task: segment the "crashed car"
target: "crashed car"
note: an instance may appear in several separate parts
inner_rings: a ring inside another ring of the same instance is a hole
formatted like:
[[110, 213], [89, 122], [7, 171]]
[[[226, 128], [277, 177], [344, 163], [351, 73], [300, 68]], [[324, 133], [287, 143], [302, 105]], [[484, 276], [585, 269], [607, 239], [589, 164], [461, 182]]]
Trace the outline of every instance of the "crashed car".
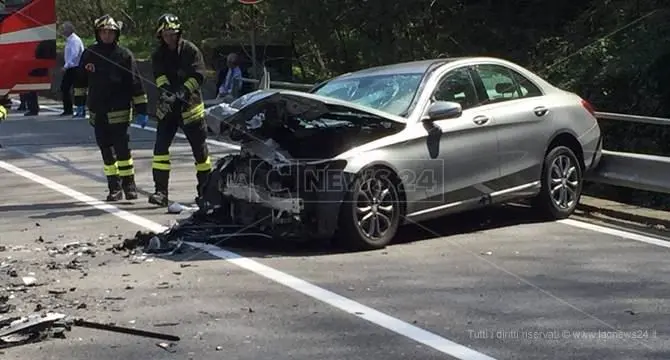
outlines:
[[494, 57], [427, 60], [372, 68], [340, 76], [319, 85], [309, 92], [274, 89], [259, 90], [238, 99], [236, 104], [219, 104], [208, 109], [208, 117], [218, 119], [214, 131], [238, 144], [240, 150], [219, 159], [211, 176], [201, 208], [216, 212], [222, 222], [255, 229], [274, 238], [301, 239], [335, 238], [356, 249], [377, 249], [386, 246], [394, 237], [400, 225], [500, 203], [527, 199], [551, 220], [569, 217], [579, 201], [584, 175], [599, 163], [602, 147], [600, 130], [591, 106], [578, 96], [555, 87], [518, 65]]

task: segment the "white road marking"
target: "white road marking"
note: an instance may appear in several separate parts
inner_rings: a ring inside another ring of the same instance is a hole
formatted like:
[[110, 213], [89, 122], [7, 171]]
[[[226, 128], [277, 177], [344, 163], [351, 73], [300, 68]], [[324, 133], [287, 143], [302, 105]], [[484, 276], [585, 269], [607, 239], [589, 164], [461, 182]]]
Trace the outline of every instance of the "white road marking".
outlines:
[[[232, 144], [216, 140], [210, 139], [206, 140], [208, 144], [223, 147], [229, 149], [238, 150], [240, 149], [239, 145]], [[146, 126], [143, 128], [140, 126], [136, 124], [131, 124], [131, 127], [146, 131], [155, 132], [157, 131], [157, 129], [150, 126]], [[183, 133], [177, 132], [176, 136], [182, 139], [186, 139], [186, 137]]]
[[[228, 143], [212, 139], [207, 139], [207, 144], [223, 147], [228, 149], [239, 150], [241, 146], [237, 145]], [[142, 127], [136, 124], [131, 124], [131, 127], [143, 130], [152, 132], [156, 132], [157, 130], [156, 128], [149, 126]], [[40, 108], [43, 108], [52, 111], [60, 112], [62, 109], [52, 106], [40, 105]], [[179, 132], [175, 136], [182, 139], [186, 139], [186, 137], [183, 133]], [[14, 100], [14, 102], [18, 104], [19, 102]]]
[[[579, 228], [593, 231], [626, 239], [645, 243], [662, 247], [670, 248], [670, 242], [654, 237], [608, 227], [572, 219], [567, 219], [556, 221], [559, 223]], [[240, 146], [231, 144], [216, 140], [208, 139], [207, 141], [209, 144], [237, 150]], [[133, 127], [143, 130], [156, 132], [156, 128], [148, 127], [142, 128], [136, 124], [132, 124]], [[184, 139], [186, 138], [183, 134], [178, 133], [177, 136]], [[44, 106], [44, 108], [57, 110], [56, 108]]]
[[658, 246], [668, 248], [670, 248], [670, 242], [659, 238], [635, 233], [623, 230], [615, 229], [610, 227], [598, 225], [571, 219], [566, 219], [557, 221], [559, 223], [571, 226], [598, 232], [609, 235], [614, 236]]
[[[232, 252], [209, 245], [191, 244], [247, 270], [269, 279], [315, 299], [403, 336], [409, 338], [443, 353], [461, 360], [497, 360], [491, 357], [473, 350], [463, 345], [457, 343], [388, 315], [308, 282]], [[0, 161], [0, 168], [42, 185], [78, 201], [111, 214], [154, 232], [166, 231], [167, 227], [140, 216], [94, 198], [46, 178], [13, 165], [4, 161]]]

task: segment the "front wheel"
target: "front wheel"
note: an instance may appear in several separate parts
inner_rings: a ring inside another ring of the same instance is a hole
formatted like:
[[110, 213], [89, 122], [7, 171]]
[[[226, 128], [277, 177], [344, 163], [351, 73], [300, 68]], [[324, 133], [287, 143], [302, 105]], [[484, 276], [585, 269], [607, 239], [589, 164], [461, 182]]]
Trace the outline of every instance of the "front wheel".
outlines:
[[541, 181], [541, 192], [534, 201], [534, 207], [541, 211], [544, 216], [552, 220], [564, 219], [569, 217], [575, 210], [580, 200], [583, 184], [582, 170], [577, 157], [570, 148], [563, 146], [557, 146], [546, 155], [544, 163]]
[[373, 169], [365, 171], [356, 178], [346, 195], [339, 214], [339, 226], [337, 240], [344, 244], [348, 248], [354, 250], [371, 250], [384, 248], [389, 244], [397, 232], [400, 221], [400, 209], [398, 189], [389, 171]]

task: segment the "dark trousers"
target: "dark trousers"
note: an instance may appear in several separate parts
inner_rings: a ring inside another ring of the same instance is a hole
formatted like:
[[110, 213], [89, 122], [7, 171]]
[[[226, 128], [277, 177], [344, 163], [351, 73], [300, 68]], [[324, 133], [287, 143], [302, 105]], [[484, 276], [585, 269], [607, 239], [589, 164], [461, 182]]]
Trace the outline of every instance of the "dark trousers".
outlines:
[[178, 129], [181, 128], [185, 135], [190, 145], [195, 162], [198, 195], [201, 194], [202, 186], [205, 184], [211, 170], [211, 163], [208, 148], [206, 141], [207, 135], [207, 127], [204, 119], [184, 125], [181, 116], [171, 113], [158, 122], [153, 157], [152, 168], [153, 178], [155, 185], [155, 191], [168, 195], [169, 178], [171, 167], [169, 149]]
[[128, 129], [129, 127], [129, 122], [114, 124], [109, 124], [106, 115], [96, 113], [93, 120], [96, 142], [100, 149], [104, 165], [104, 172], [107, 177], [110, 191], [117, 191], [123, 186], [134, 184], [134, 168], [129, 141]]
[[35, 114], [39, 113], [39, 109], [38, 96], [36, 92], [29, 92], [22, 95], [25, 102], [27, 109], [29, 113]]
[[71, 91], [73, 87], [76, 75], [76, 68], [65, 69], [61, 83], [60, 90], [62, 95], [63, 109], [65, 114], [73, 114], [73, 103]]

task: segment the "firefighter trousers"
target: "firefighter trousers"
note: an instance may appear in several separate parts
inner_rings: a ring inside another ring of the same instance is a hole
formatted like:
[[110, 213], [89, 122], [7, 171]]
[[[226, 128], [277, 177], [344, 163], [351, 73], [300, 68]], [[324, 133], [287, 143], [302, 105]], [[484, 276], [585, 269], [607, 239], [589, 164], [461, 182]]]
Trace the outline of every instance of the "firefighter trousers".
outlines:
[[171, 166], [170, 155], [169, 149], [179, 128], [181, 128], [190, 145], [195, 162], [197, 185], [196, 189], [199, 197], [201, 195], [202, 189], [207, 180], [212, 168], [208, 147], [206, 142], [207, 136], [207, 128], [204, 119], [199, 120], [184, 124], [181, 115], [168, 114], [167, 116], [158, 122], [153, 156], [152, 167], [153, 178], [155, 186], [155, 192], [168, 196], [168, 189]]
[[134, 190], [135, 185], [134, 176], [134, 166], [130, 147], [128, 134], [129, 122], [115, 123], [110, 124], [106, 114], [97, 114], [91, 114], [97, 144], [100, 149], [104, 165], [104, 172], [108, 180], [108, 185], [110, 192], [115, 192], [119, 191], [123, 188], [129, 190]]

